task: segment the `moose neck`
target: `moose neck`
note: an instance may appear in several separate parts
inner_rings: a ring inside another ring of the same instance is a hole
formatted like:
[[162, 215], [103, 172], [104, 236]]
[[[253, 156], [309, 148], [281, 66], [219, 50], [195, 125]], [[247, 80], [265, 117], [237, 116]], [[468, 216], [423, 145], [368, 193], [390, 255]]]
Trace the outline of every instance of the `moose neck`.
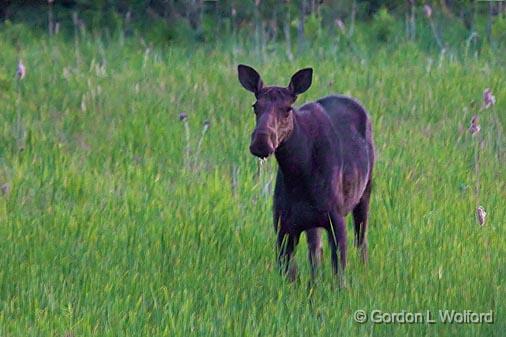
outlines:
[[310, 159], [309, 143], [307, 137], [307, 136], [301, 127], [296, 113], [294, 111], [293, 116], [293, 128], [291, 132], [283, 142], [278, 147], [275, 152], [276, 159], [282, 172], [285, 177], [300, 177], [306, 170], [303, 168], [307, 168], [307, 164]]

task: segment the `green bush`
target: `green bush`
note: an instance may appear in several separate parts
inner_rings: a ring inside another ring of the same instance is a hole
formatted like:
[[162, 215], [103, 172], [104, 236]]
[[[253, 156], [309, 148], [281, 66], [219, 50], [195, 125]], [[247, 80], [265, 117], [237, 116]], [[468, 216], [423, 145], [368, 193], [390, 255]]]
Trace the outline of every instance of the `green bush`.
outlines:
[[21, 23], [13, 23], [8, 20], [1, 26], [3, 33], [2, 35], [6, 38], [6, 42], [10, 43], [11, 45], [15, 45], [19, 48], [33, 40], [33, 33], [31, 29], [25, 25]]
[[393, 34], [395, 26], [395, 19], [388, 11], [384, 6], [374, 16], [372, 25], [373, 29], [376, 39], [382, 42], [385, 42], [390, 40]]
[[143, 33], [148, 40], [155, 43], [180, 42], [187, 42], [195, 40], [195, 33], [190, 26], [186, 20], [180, 19], [176, 19], [168, 26], [165, 21], [160, 19], [161, 20], [153, 20], [149, 25], [149, 27], [144, 27]]
[[315, 15], [313, 14], [306, 17], [304, 29], [305, 29], [304, 33], [307, 38], [312, 41], [316, 40], [321, 34], [321, 19]]
[[492, 37], [495, 42], [499, 44], [506, 44], [506, 17], [502, 16], [498, 16], [500, 17], [497, 17], [493, 24], [492, 29]]

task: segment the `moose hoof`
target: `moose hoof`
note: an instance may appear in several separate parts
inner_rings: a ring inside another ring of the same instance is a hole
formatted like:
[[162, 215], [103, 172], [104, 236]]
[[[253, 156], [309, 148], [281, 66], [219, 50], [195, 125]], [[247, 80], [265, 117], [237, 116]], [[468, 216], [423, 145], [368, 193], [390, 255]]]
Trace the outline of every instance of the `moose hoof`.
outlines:
[[287, 274], [287, 277], [290, 282], [294, 282], [297, 280], [298, 270], [297, 265], [294, 263], [292, 263], [289, 267]]
[[368, 245], [365, 243], [359, 247], [359, 252], [361, 260], [363, 264], [367, 265], [368, 261]]
[[344, 275], [340, 276], [339, 277], [339, 288], [342, 289], [343, 289], [347, 288], [347, 284], [346, 279]]

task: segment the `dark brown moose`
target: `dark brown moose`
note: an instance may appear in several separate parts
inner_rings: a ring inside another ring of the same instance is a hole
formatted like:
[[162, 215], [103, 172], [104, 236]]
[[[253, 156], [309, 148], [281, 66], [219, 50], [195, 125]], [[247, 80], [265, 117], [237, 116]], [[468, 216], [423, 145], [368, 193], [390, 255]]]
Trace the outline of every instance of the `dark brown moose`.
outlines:
[[327, 229], [333, 269], [343, 286], [347, 251], [345, 216], [349, 213], [353, 213], [355, 232], [355, 242], [365, 263], [368, 253], [366, 235], [373, 166], [375, 157], [371, 126], [367, 112], [355, 99], [334, 94], [306, 104], [297, 109], [293, 105], [297, 97], [308, 89], [312, 82], [312, 68], [301, 69], [292, 76], [289, 87], [265, 86], [257, 72], [249, 66], [238, 65], [238, 78], [243, 87], [255, 94], [256, 101], [253, 106], [256, 117], [256, 126], [251, 137], [250, 152], [262, 159], [274, 154], [279, 165], [273, 203], [274, 226], [277, 233], [278, 262], [281, 269], [291, 280], [295, 279], [297, 270], [292, 254], [302, 232], [306, 232], [309, 248], [309, 259], [313, 278], [322, 256], [321, 228]]

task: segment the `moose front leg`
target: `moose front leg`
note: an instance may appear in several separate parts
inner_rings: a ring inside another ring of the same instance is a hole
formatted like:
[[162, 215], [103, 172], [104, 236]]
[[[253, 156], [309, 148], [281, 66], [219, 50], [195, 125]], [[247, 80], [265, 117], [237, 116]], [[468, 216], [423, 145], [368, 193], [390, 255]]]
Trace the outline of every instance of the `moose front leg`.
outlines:
[[313, 228], [306, 231], [307, 238], [308, 244], [308, 257], [311, 269], [311, 273], [312, 279], [315, 279], [317, 275], [317, 270], [321, 263], [322, 252], [321, 235], [321, 228]]
[[[329, 242], [331, 253], [332, 264], [334, 273], [338, 276], [339, 280], [339, 284], [341, 288], [345, 288], [345, 274], [347, 251], [347, 245], [346, 228], [345, 224], [344, 217], [337, 212], [334, 211], [329, 214], [329, 223], [327, 229]], [[339, 260], [338, 257], [338, 252], [339, 254]]]
[[296, 280], [297, 276], [297, 267], [296, 262], [293, 257], [293, 253], [296, 245], [299, 239], [299, 235], [291, 234], [284, 232], [278, 232], [277, 242], [278, 254], [278, 266], [281, 272], [292, 282]]

